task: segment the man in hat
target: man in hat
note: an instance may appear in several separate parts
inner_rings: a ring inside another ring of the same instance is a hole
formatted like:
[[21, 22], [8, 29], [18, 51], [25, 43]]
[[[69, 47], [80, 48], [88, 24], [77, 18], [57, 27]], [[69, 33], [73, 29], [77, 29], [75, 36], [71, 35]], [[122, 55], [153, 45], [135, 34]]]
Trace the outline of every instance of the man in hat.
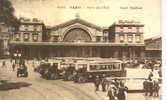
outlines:
[[108, 82], [105, 76], [105, 74], [103, 74], [103, 77], [101, 83], [102, 87], [102, 91], [105, 92], [106, 90], [106, 86]]
[[119, 86], [119, 81], [118, 83], [117, 78], [115, 78], [113, 83], [117, 89]]
[[97, 92], [99, 89], [100, 81], [101, 83], [99, 76], [97, 75], [94, 82], [96, 89]]
[[158, 94], [160, 88], [159, 84], [155, 79], [153, 82], [153, 96], [156, 97], [154, 96], [158, 97], [159, 96], [159, 92]]
[[148, 88], [149, 96], [152, 96], [153, 94], [153, 84], [152, 79], [149, 79], [148, 84]]
[[146, 97], [148, 93], [148, 82], [146, 78], [145, 81], [143, 83], [143, 87], [145, 94]]
[[125, 92], [127, 92], [128, 88], [126, 87], [122, 81], [121, 80], [119, 89], [118, 94], [118, 100], [126, 100], [126, 97]]
[[111, 84], [108, 90], [107, 95], [109, 98], [109, 100], [115, 100], [115, 89], [114, 85]]

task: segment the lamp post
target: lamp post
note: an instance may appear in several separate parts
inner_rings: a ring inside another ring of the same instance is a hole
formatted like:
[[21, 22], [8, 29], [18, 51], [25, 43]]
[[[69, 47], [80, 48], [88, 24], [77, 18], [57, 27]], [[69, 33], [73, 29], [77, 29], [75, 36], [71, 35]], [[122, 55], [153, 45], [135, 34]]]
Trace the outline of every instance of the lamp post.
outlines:
[[21, 53], [20, 54], [17, 50], [15, 54], [14, 52], [15, 63], [18, 64], [20, 63]]

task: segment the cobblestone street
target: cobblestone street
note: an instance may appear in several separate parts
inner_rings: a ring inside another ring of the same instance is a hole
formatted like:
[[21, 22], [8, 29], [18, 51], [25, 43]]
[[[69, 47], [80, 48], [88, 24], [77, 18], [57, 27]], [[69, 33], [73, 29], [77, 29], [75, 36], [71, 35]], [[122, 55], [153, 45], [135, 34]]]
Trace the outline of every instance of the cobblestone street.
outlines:
[[[41, 76], [37, 73], [33, 72], [33, 68], [32, 68], [30, 63], [28, 67], [29, 77], [27, 78], [17, 78], [16, 75], [16, 71], [12, 71], [11, 65], [8, 61], [7, 64], [8, 66], [5, 68], [0, 67], [0, 81], [1, 79], [0, 86], [0, 100], [45, 100], [52, 100], [53, 98], [57, 100], [108, 100], [107, 93], [101, 91], [101, 86], [99, 91], [96, 92], [95, 89], [94, 84], [90, 83], [86, 83], [82, 84], [75, 83], [71, 81], [55, 80], [46, 80], [39, 77]], [[145, 99], [145, 97], [143, 93], [128, 93], [127, 95], [127, 99], [125, 100], [161, 100], [161, 95], [160, 98], [149, 98]], [[2, 85], [4, 84], [5, 81], [6, 83], [6, 85]], [[6, 87], [1, 87], [4, 86]]]

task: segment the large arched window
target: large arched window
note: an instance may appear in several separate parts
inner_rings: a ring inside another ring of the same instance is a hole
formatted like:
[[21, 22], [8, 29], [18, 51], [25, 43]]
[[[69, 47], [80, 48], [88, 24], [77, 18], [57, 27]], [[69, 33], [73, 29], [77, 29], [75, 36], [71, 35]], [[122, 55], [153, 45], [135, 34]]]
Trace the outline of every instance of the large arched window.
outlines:
[[69, 30], [65, 35], [63, 41], [68, 42], [87, 42], [91, 41], [91, 38], [88, 32], [80, 28], [76, 28]]

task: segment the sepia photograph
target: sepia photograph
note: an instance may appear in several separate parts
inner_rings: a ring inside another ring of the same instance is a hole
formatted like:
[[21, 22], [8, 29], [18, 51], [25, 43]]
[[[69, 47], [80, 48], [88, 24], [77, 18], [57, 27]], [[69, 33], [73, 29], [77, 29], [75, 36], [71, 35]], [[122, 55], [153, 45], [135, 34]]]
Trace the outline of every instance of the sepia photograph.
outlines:
[[162, 14], [161, 0], [0, 0], [0, 100], [163, 100], [162, 81], [163, 83], [162, 74], [162, 33]]

